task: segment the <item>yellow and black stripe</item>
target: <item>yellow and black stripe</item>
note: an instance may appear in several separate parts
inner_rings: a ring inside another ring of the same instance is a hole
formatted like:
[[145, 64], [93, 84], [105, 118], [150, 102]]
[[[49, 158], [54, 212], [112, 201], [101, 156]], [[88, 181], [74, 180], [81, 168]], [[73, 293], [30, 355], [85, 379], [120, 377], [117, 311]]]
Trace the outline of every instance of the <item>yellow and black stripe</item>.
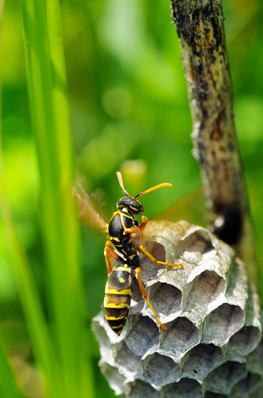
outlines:
[[109, 325], [114, 332], [119, 336], [121, 332], [125, 325], [128, 316], [132, 294], [133, 286], [133, 281], [130, 267], [123, 262], [119, 262], [113, 269], [111, 273], [108, 278], [105, 289], [104, 307], [105, 309], [105, 317]]
[[136, 249], [129, 239], [125, 238], [117, 239], [119, 238], [114, 238], [110, 237], [111, 242], [118, 251], [124, 258], [125, 256], [125, 261], [127, 262], [128, 266], [133, 266], [131, 267], [135, 268], [140, 265], [140, 261]]

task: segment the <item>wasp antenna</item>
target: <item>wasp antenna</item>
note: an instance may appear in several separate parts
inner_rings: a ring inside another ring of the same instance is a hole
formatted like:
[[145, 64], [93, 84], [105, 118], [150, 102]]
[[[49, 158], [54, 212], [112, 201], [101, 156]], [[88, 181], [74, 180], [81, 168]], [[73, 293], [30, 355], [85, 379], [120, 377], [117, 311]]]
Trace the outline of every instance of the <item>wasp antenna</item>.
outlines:
[[131, 197], [130, 196], [126, 190], [125, 190], [122, 177], [121, 173], [118, 171], [116, 172], [120, 187], [121, 187], [123, 194], [127, 196], [127, 197]]
[[159, 184], [144, 191], [134, 197], [134, 199], [135, 199], [148, 193], [158, 189], [160, 188], [167, 187], [172, 187], [172, 184], [168, 183], [162, 183], [160, 184]]

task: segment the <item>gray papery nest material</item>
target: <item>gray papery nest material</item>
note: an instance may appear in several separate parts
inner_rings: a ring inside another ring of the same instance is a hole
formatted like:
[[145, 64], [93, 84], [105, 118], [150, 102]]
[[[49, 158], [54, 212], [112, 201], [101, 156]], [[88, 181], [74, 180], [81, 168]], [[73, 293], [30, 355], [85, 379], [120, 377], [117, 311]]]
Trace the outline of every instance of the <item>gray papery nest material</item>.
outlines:
[[145, 229], [144, 237], [147, 249], [159, 260], [184, 264], [184, 270], [153, 263], [142, 255], [142, 271], [141, 276], [152, 304], [160, 317], [162, 323], [169, 327], [168, 331], [160, 330], [154, 316], [142, 297], [136, 281], [133, 295], [131, 308], [127, 323], [120, 337], [110, 329], [104, 317], [103, 311], [93, 319], [93, 330], [99, 342], [101, 354], [100, 366], [102, 372], [117, 395], [124, 393], [130, 398], [202, 398], [239, 398], [261, 398], [263, 347], [261, 343], [262, 331], [259, 296], [248, 280], [244, 264], [237, 258], [233, 249], [205, 229], [182, 221], [175, 224], [167, 222], [150, 222]]

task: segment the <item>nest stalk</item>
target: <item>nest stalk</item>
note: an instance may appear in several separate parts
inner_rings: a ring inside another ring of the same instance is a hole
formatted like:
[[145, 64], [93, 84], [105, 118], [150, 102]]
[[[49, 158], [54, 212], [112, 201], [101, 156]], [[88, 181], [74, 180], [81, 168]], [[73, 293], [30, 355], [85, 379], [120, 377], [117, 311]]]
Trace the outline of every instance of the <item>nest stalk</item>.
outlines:
[[190, 106], [193, 122], [193, 128], [192, 137], [194, 145], [194, 155], [199, 162], [201, 169], [202, 180], [209, 220], [215, 233], [223, 240], [235, 248], [240, 258], [250, 265], [249, 273], [253, 281], [257, 280], [256, 273], [253, 236], [249, 212], [241, 159], [234, 120], [232, 87], [224, 28], [224, 22], [222, 4], [222, 0], [171, 0], [172, 17], [175, 24], [181, 47], [183, 63], [186, 73]]

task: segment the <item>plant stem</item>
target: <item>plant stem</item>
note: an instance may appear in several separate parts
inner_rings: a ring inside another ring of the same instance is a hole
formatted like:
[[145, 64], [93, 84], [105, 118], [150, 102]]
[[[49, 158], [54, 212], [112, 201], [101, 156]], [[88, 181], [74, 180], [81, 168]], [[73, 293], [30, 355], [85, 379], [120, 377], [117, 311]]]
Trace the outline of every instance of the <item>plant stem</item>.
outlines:
[[239, 257], [249, 265], [248, 273], [254, 281], [258, 280], [256, 272], [255, 248], [249, 212], [241, 159], [234, 119], [232, 86], [224, 31], [222, 1], [218, 0], [171, 0], [172, 10], [172, 15], [180, 42], [187, 82], [190, 105], [193, 121], [193, 128], [192, 137], [194, 145], [194, 155], [200, 164], [204, 191], [209, 220], [213, 227], [213, 231], [223, 240], [231, 245], [237, 250]]

